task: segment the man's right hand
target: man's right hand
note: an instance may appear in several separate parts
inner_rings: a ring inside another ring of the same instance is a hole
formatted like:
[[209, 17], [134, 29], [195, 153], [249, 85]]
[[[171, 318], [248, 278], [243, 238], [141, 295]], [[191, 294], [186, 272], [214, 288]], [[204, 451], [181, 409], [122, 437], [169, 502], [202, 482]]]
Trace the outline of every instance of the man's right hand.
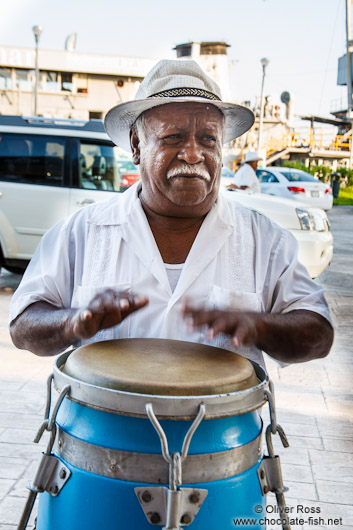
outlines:
[[112, 289], [105, 289], [95, 295], [87, 307], [78, 309], [71, 317], [67, 323], [67, 329], [66, 331], [69, 336], [72, 334], [79, 339], [85, 339], [93, 337], [98, 331], [116, 326], [127, 316], [148, 304], [148, 299], [134, 294], [128, 294], [119, 292]]
[[96, 294], [87, 307], [77, 309], [69, 308], [58, 308], [44, 301], [39, 301], [30, 305], [10, 323], [10, 333], [16, 348], [29, 350], [36, 354], [45, 356], [58, 354], [70, 346], [74, 345], [81, 339], [87, 339], [93, 337], [98, 331], [118, 325], [124, 318], [148, 304], [148, 299], [134, 294], [128, 294], [110, 289], [105, 289]]

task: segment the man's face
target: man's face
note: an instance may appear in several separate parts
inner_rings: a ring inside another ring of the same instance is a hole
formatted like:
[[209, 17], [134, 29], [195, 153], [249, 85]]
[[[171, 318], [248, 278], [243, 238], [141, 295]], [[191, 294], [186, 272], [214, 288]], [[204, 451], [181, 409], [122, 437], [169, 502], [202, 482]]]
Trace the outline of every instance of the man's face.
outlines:
[[139, 139], [133, 131], [131, 137], [134, 164], [140, 164], [142, 183], [142, 201], [155, 212], [163, 215], [181, 217], [205, 215], [211, 208], [215, 201], [218, 193], [222, 163], [223, 114], [215, 107], [210, 104], [189, 103], [173, 103], [154, 108], [144, 113], [146, 130], [143, 138]]
[[257, 170], [258, 166], [258, 161], [250, 161], [252, 162], [248, 162], [248, 163], [252, 168], [255, 172]]

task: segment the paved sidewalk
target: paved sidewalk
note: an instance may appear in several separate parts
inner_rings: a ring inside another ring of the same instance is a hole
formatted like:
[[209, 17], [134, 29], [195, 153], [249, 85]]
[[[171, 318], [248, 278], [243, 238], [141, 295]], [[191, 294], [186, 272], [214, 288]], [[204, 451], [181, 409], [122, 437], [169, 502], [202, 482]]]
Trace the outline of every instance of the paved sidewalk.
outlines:
[[[336, 329], [336, 338], [331, 354], [325, 359], [280, 370], [272, 360], [267, 361], [269, 373], [275, 384], [279, 423], [283, 426], [290, 442], [290, 448], [282, 449], [277, 439], [274, 445], [281, 455], [284, 480], [289, 489], [287, 500], [293, 522], [291, 530], [330, 529], [353, 529], [353, 277], [353, 207], [337, 207], [329, 214], [335, 239], [335, 252], [332, 265], [317, 280], [325, 286]], [[29, 353], [17, 350], [12, 346], [7, 329], [8, 308], [12, 292], [18, 281], [18, 277], [3, 272], [0, 276], [0, 530], [14, 530], [19, 520], [27, 492], [25, 487], [33, 477], [41, 449], [31, 442], [42, 419], [45, 397], [45, 381], [52, 368], [53, 359], [37, 357]], [[274, 512], [275, 500], [269, 495], [267, 514], [269, 530], [281, 528], [274, 522], [279, 516]], [[269, 415], [264, 411], [265, 419]], [[299, 519], [306, 521], [303, 525]]]

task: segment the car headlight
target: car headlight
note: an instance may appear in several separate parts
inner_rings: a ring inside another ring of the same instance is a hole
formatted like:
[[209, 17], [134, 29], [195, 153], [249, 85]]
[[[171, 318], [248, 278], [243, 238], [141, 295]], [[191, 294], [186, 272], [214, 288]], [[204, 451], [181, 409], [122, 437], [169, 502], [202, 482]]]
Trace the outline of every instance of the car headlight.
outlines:
[[298, 208], [297, 207], [296, 211], [301, 227], [302, 230], [313, 230], [315, 229], [314, 225], [314, 221], [312, 217], [308, 211]]
[[327, 227], [329, 225], [325, 223], [325, 217], [321, 215], [320, 214], [319, 212], [312, 210], [309, 215], [310, 215], [313, 221], [315, 230], [320, 232], [327, 231]]

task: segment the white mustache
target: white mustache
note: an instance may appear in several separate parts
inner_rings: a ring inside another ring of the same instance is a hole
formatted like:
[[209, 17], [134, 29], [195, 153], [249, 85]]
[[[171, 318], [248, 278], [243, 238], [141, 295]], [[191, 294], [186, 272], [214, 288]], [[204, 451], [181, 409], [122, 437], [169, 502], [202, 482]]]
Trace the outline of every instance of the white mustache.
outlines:
[[208, 181], [212, 180], [208, 172], [204, 169], [191, 166], [184, 164], [186, 165], [179, 166], [176, 168], [170, 170], [167, 174], [167, 178], [168, 180], [174, 177], [183, 176], [198, 177]]

